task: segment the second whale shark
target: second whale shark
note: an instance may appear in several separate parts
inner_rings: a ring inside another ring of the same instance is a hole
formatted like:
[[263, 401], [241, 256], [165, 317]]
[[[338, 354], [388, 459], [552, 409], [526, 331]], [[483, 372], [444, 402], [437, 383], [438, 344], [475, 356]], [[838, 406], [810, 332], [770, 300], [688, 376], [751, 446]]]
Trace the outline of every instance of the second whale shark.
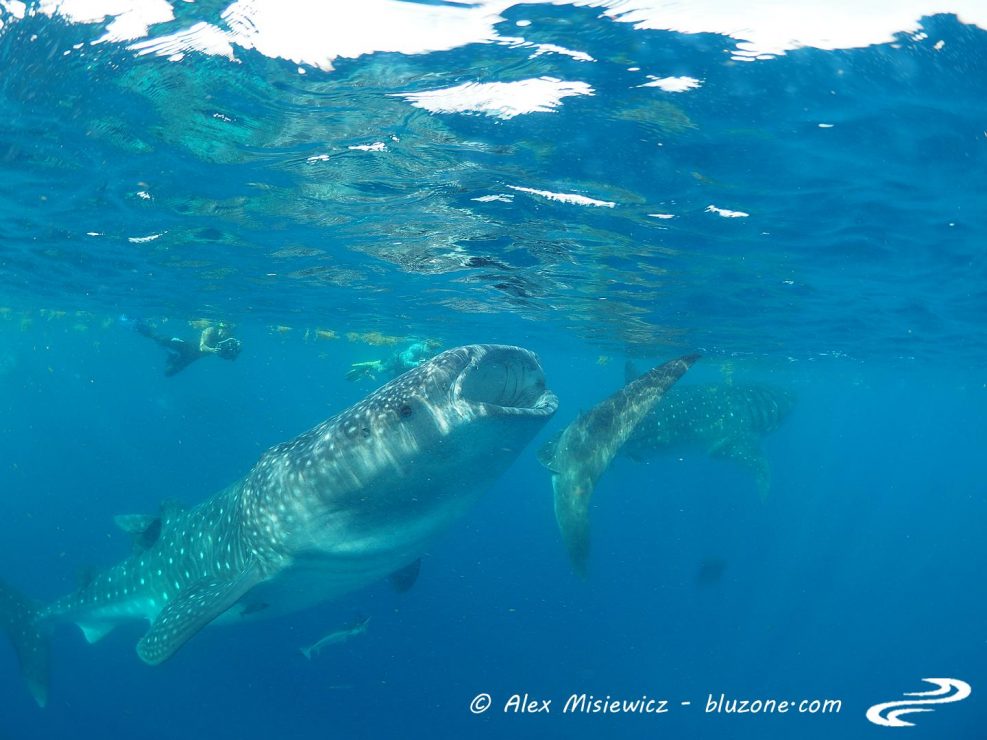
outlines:
[[700, 356], [690, 355], [663, 364], [635, 379], [579, 417], [542, 447], [538, 454], [540, 462], [551, 471], [556, 520], [573, 567], [579, 575], [586, 576], [590, 543], [589, 528], [589, 504], [597, 481], [642, 420], [661, 401], [664, 394], [691, 366]]
[[732, 460], [753, 473], [760, 496], [766, 498], [771, 484], [770, 468], [761, 450], [761, 439], [779, 427], [794, 407], [796, 398], [790, 390], [770, 385], [710, 384], [678, 385], [667, 393], [661, 404], [653, 408], [639, 423], [621, 451], [625, 455], [641, 463], [679, 447], [698, 447], [712, 457]]
[[269, 449], [244, 478], [192, 509], [166, 503], [158, 516], [119, 517], [118, 522], [135, 534], [134, 552], [121, 562], [91, 577], [78, 591], [42, 607], [0, 582], [0, 626], [12, 640], [31, 694], [42, 707], [48, 696], [48, 638], [54, 623], [75, 622], [92, 643], [123, 622], [144, 619], [151, 625], [136, 647], [140, 658], [152, 666], [168, 659], [206, 625], [292, 611], [330, 599], [411, 566], [433, 539], [455, 521], [522, 451], [557, 408], [557, 397], [547, 388], [538, 357], [523, 348], [501, 345], [472, 345], [446, 351], [387, 384], [362, 401], [294, 439]]

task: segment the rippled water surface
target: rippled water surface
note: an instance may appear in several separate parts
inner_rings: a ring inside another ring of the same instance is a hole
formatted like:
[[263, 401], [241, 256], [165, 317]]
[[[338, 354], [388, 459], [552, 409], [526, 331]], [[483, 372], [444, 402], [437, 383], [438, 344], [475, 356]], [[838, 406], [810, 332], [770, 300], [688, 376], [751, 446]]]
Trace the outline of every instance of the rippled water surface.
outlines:
[[[423, 328], [441, 321], [451, 334], [488, 324], [490, 316], [518, 316], [609, 347], [652, 353], [671, 344], [711, 351], [777, 355], [942, 356], [944, 343], [981, 358], [977, 328], [985, 307], [982, 254], [984, 153], [983, 32], [951, 15], [924, 17], [899, 30], [890, 16], [863, 49], [766, 48], [757, 60], [740, 54], [745, 43], [719, 34], [640, 29], [685, 12], [657, 7], [379, 3], [359, 11], [305, 4], [237, 3], [222, 12], [212, 4], [157, 2], [160, 20], [145, 34], [131, 27], [146, 8], [91, 24], [76, 4], [45, 4], [22, 20], [5, 13], [3, 98], [4, 276], [16, 301], [46, 300], [53, 308], [189, 316], [211, 314], [288, 324], [324, 323], [330, 328]], [[714, 9], [705, 13], [710, 30], [742, 22]], [[810, 32], [811, 17], [790, 32]]]

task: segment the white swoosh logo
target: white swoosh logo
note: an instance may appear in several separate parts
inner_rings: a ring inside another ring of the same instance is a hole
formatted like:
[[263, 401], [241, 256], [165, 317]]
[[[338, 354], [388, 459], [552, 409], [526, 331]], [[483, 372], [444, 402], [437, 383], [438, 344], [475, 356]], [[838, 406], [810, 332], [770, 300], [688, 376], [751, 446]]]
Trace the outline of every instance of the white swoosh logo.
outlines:
[[962, 701], [971, 695], [972, 689], [970, 685], [963, 681], [951, 678], [926, 678], [922, 681], [938, 686], [937, 689], [921, 692], [906, 692], [904, 696], [915, 697], [936, 697], [934, 698], [892, 701], [872, 706], [866, 713], [867, 720], [878, 725], [890, 727], [899, 727], [914, 726], [914, 724], [898, 718], [902, 715], [917, 712], [930, 712], [934, 710], [925, 706]]

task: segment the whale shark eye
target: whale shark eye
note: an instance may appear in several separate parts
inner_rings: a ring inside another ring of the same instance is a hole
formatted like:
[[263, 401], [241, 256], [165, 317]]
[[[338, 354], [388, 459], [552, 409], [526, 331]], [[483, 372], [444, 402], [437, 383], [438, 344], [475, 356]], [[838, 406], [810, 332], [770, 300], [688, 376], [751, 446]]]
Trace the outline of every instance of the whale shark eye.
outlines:
[[405, 404], [400, 407], [399, 411], [399, 415], [403, 418], [407, 418], [412, 415], [413, 411], [410, 405]]

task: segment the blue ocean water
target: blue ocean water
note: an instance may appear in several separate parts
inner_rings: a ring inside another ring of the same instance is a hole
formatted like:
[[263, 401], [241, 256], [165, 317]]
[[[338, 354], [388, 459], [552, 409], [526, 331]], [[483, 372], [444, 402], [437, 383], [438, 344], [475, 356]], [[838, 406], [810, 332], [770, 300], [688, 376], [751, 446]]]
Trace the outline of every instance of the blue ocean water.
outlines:
[[[771, 9], [626, 3], [371, 3], [327, 19], [313, 3], [162, 3], [130, 8], [0, 2], [0, 543], [0, 577], [44, 602], [76, 589], [80, 567], [111, 565], [132, 551], [113, 515], [154, 511], [165, 498], [197, 503], [245, 474], [262, 453], [360, 400], [386, 379], [346, 381], [352, 363], [386, 358], [415, 338], [516, 344], [535, 350], [561, 403], [555, 418], [479, 503], [427, 551], [417, 585], [401, 595], [382, 582], [312, 610], [268, 621], [205, 630], [166, 664], [150, 669], [133, 652], [147, 624], [133, 621], [91, 647], [68, 625], [54, 633], [50, 705], [38, 710], [18, 678], [14, 650], [0, 645], [0, 738], [600, 737], [822, 738], [904, 733], [923, 738], [983, 738], [987, 645], [983, 587], [987, 410], [984, 236], [987, 232], [987, 21], [962, 3], [901, 14], [894, 7], [846, 15], [816, 41], [810, 7], [764, 31]], [[694, 350], [704, 355], [681, 383], [778, 385], [797, 394], [795, 411], [762, 441], [773, 483], [763, 500], [749, 471], [697, 448], [680, 448], [641, 464], [618, 456], [595, 487], [589, 577], [574, 576], [555, 524], [549, 476], [534, 454], [544, 440], [623, 385], [625, 358], [642, 368]], [[163, 350], [133, 331], [135, 318], [191, 340], [202, 320], [234, 322], [244, 348], [235, 363], [208, 357], [167, 378]], [[970, 699], [909, 716], [913, 729], [876, 728], [864, 716], [870, 706], [929, 689], [926, 677], [953, 677], [973, 686]], [[839, 712], [741, 715], [705, 711], [722, 693], [729, 699], [840, 700]], [[562, 713], [570, 695], [668, 700], [667, 714]], [[372, 618], [368, 632], [307, 661], [297, 650], [362, 615]], [[553, 701], [550, 714], [511, 712], [511, 696]], [[493, 698], [489, 711], [473, 715], [469, 703], [482, 692]]]

